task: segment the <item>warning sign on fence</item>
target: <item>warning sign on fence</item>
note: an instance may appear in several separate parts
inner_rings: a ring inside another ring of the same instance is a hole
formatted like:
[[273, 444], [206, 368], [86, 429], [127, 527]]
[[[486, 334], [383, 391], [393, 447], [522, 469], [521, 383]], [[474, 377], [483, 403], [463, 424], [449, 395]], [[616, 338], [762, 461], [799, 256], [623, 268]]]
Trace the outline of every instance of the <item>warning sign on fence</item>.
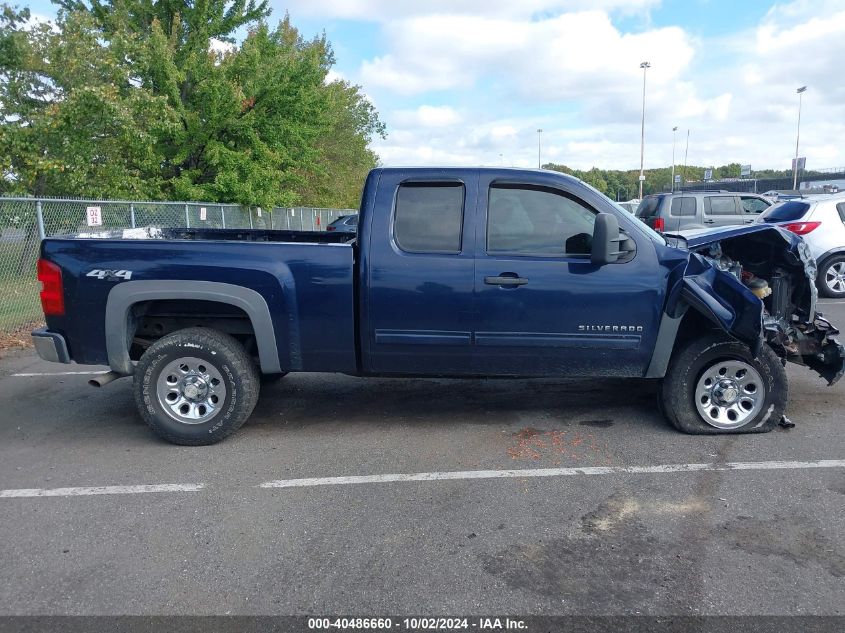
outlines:
[[206, 221], [207, 219], [207, 208], [205, 207], [200, 207], [200, 220], [202, 221]]
[[91, 227], [98, 226], [102, 226], [102, 218], [101, 207], [97, 206], [90, 206], [86, 208], [87, 221], [87, 225]]

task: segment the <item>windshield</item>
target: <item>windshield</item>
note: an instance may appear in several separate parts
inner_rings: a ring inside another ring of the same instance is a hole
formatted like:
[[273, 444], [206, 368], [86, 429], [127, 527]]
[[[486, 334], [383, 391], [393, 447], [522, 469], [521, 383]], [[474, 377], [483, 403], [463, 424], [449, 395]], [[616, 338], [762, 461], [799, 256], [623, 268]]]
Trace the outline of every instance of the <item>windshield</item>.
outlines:
[[[662, 244], [667, 244], [667, 241], [664, 236], [654, 230], [650, 227], [638, 217], [634, 215], [634, 218], [637, 222], [637, 226], [645, 233], [654, 240]], [[611, 200], [609, 201], [617, 208], [624, 212], [630, 217], [631, 215], [621, 205]]]
[[[660, 244], [666, 245], [667, 243], [666, 239], [660, 234], [647, 225], [638, 218], [634, 216], [637, 221], [634, 223], [637, 228], [650, 238]], [[597, 194], [601, 196], [626, 216], [631, 218], [631, 214], [617, 203], [591, 185], [583, 181], [578, 181], [583, 185]]]

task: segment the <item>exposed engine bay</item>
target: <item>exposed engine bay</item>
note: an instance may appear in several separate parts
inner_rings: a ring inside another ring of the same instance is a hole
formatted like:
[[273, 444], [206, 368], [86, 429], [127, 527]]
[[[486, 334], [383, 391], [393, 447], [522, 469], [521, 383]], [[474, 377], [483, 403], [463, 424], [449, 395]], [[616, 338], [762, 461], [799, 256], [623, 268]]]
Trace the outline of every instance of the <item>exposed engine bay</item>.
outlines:
[[[694, 282], [682, 293], [687, 300], [691, 293], [698, 294], [695, 287], [706, 287], [715, 292], [724, 310], [733, 313], [729, 328], [718, 308], [712, 310], [718, 322], [731, 334], [756, 349], [765, 341], [783, 360], [807, 366], [817, 372], [832, 386], [842, 375], [845, 364], [845, 348], [832, 337], [840, 333], [817, 311], [816, 264], [804, 242], [798, 237], [777, 229], [725, 237], [718, 241], [703, 243], [699, 240], [688, 240], [692, 255], [684, 279]], [[705, 265], [716, 272], [713, 276], [704, 269]], [[744, 294], [747, 300], [739, 301]]]

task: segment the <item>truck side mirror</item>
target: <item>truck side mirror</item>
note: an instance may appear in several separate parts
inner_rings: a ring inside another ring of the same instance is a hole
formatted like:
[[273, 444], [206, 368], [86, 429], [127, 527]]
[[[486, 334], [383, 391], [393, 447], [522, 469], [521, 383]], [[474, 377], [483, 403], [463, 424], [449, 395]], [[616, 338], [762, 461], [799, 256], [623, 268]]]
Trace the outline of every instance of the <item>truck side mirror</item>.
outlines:
[[598, 213], [595, 219], [591, 256], [591, 263], [601, 265], [613, 263], [619, 259], [620, 233], [618, 221], [614, 215], [607, 213]]

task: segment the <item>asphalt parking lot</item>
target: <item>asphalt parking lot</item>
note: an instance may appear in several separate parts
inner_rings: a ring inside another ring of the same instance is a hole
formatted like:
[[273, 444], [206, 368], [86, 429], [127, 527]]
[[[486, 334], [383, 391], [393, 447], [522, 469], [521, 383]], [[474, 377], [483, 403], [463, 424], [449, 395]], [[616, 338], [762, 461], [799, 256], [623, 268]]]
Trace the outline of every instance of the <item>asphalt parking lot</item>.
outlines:
[[[52, 365], [23, 352], [0, 362], [0, 614], [582, 614], [845, 614], [845, 382], [828, 389], [815, 375], [791, 365], [789, 415], [797, 426], [765, 435], [692, 437], [672, 431], [655, 409], [655, 384], [644, 381], [469, 380], [395, 380], [295, 374], [266, 389], [250, 422], [231, 439], [212, 447], [176, 447], [157, 440], [136, 415], [128, 379], [97, 390], [87, 386], [88, 375], [55, 373], [90, 368]], [[845, 325], [845, 302], [823, 306], [832, 322]]]

